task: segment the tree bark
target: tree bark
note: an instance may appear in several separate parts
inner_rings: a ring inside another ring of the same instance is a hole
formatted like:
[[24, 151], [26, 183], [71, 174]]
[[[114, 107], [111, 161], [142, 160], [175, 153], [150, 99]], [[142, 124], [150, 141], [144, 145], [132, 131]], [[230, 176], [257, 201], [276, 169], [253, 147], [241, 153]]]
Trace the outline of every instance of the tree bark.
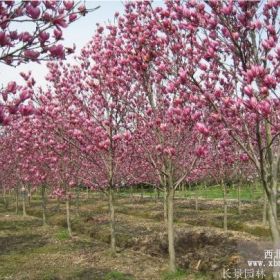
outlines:
[[19, 210], [19, 195], [18, 188], [16, 188], [16, 214], [18, 214]]
[[195, 209], [197, 213], [198, 210], [198, 188], [196, 185], [195, 194]]
[[165, 186], [164, 189], [163, 198], [164, 214], [164, 222], [167, 227], [168, 219], [168, 211], [167, 196], [167, 190]]
[[28, 205], [30, 208], [31, 204], [31, 187], [30, 186], [26, 189], [28, 190], [27, 194], [28, 200]]
[[[268, 199], [268, 217], [271, 233], [273, 244], [273, 248], [274, 252], [275, 252], [280, 249], [280, 234], [278, 225], [277, 214], [277, 206], [274, 195], [273, 193]], [[280, 267], [278, 266], [273, 266], [273, 272], [274, 274], [273, 279], [275, 280], [279, 280], [280, 278]]]
[[2, 186], [3, 192], [3, 200], [5, 209], [7, 209], [7, 201], [6, 194], [6, 190], [5, 186]]
[[241, 193], [240, 184], [238, 184], [238, 214], [241, 215]]
[[176, 270], [176, 261], [175, 254], [174, 235], [174, 203], [174, 189], [172, 188], [171, 187], [168, 191], [167, 197], [168, 205], [168, 222], [167, 226], [168, 234], [168, 241], [169, 261], [169, 269], [171, 272], [175, 272]]
[[110, 218], [110, 222], [111, 240], [111, 250], [113, 255], [117, 254], [116, 253], [116, 241], [115, 224], [115, 215], [114, 204], [114, 200], [113, 191], [111, 187], [109, 190], [108, 196], [109, 194], [109, 206]]
[[47, 223], [46, 222], [46, 204], [45, 191], [45, 187], [46, 186], [42, 185], [41, 190], [42, 207], [42, 219], [43, 225], [44, 227]]
[[141, 199], [145, 198], [144, 197], [144, 192], [143, 185], [141, 185]]
[[22, 194], [22, 205], [23, 215], [24, 217], [27, 216], [26, 211], [26, 205], [25, 198], [26, 194], [25, 196], [25, 191], [23, 191]]
[[72, 236], [71, 222], [70, 215], [70, 203], [68, 195], [67, 194], [66, 203], [66, 211], [67, 227], [69, 235], [70, 236]]
[[263, 198], [263, 218], [262, 220], [263, 226], [267, 225], [267, 197], [265, 192], [264, 191]]
[[224, 231], [227, 231], [228, 227], [227, 218], [227, 200], [226, 185], [225, 186], [224, 182], [222, 182], [223, 193], [224, 209], [223, 225]]
[[76, 192], [76, 215], [79, 216], [80, 214], [80, 188], [78, 185], [78, 188]]

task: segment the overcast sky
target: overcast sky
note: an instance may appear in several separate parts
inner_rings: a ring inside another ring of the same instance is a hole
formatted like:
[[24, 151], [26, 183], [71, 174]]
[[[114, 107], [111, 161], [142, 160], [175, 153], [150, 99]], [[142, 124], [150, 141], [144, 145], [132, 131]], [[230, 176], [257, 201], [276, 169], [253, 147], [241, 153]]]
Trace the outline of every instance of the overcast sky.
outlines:
[[[115, 12], [118, 11], [122, 13], [124, 9], [122, 1], [118, 0], [112, 1], [101, 1], [86, 1], [86, 5], [88, 9], [96, 7], [100, 5], [101, 7], [97, 10], [80, 19], [72, 24], [66, 29], [65, 29], [63, 34], [65, 39], [63, 44], [67, 46], [73, 46], [73, 43], [75, 43], [77, 48], [76, 53], [78, 54], [80, 49], [88, 42], [94, 33], [96, 27], [96, 23], [108, 23], [109, 19], [112, 23], [113, 21]], [[22, 79], [19, 75], [20, 72], [28, 72], [30, 69], [37, 82], [37, 85], [45, 85], [45, 77], [47, 73], [47, 69], [44, 62], [40, 64], [32, 62], [27, 64], [18, 66], [16, 68], [2, 64], [0, 64], [0, 74], [1, 80], [0, 84], [4, 85], [13, 80], [22, 83]]]

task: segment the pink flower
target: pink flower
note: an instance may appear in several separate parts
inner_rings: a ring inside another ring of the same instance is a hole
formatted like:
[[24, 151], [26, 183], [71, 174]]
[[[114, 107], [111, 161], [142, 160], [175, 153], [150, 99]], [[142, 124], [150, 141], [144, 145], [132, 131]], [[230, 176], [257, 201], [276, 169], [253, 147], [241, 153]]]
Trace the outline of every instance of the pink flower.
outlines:
[[73, 13], [69, 15], [69, 22], [72, 22], [76, 20], [77, 18], [77, 14]]
[[160, 130], [163, 131], [167, 131], [168, 125], [165, 123], [161, 123], [160, 126]]
[[248, 85], [250, 86], [245, 86], [244, 89], [245, 94], [250, 97], [254, 96], [253, 95], [253, 90], [252, 86]]
[[31, 50], [27, 50], [24, 52], [24, 56], [28, 59], [35, 60], [39, 57], [40, 53], [37, 51]]
[[271, 113], [271, 105], [267, 100], [263, 100], [258, 106], [259, 109], [262, 114], [266, 117]]
[[42, 32], [39, 34], [39, 38], [40, 42], [44, 43], [45, 42], [49, 39], [49, 33], [46, 32]]
[[65, 16], [60, 16], [56, 17], [54, 20], [53, 18], [53, 23], [56, 25], [61, 27], [66, 28], [68, 25], [64, 17]]
[[74, 1], [63, 1], [63, 3], [65, 7], [65, 9], [69, 11], [70, 10], [72, 9], [74, 5]]
[[196, 129], [202, 134], [206, 136], [209, 135], [209, 129], [207, 128], [206, 127], [203, 123], [197, 123], [196, 125]]
[[195, 154], [199, 157], [205, 157], [207, 154], [207, 148], [203, 146], [199, 146], [195, 151]]
[[49, 49], [51, 56], [58, 58], [64, 58], [64, 47], [60, 44], [61, 45], [56, 45], [49, 48]]
[[7, 89], [7, 92], [15, 93], [16, 91], [16, 86], [17, 86], [15, 81], [10, 81], [12, 82], [9, 82], [6, 91]]
[[58, 29], [55, 29], [54, 32], [54, 36], [56, 40], [60, 40], [62, 37], [62, 31]]
[[33, 106], [29, 105], [22, 105], [19, 110], [22, 115], [24, 116], [28, 116], [32, 114], [33, 114], [34, 110]]
[[33, 19], [38, 19], [41, 13], [40, 9], [38, 7], [34, 7], [31, 5], [29, 5], [26, 9], [29, 16]]
[[275, 89], [276, 87], [276, 83], [277, 85], [276, 79], [271, 75], [266, 75], [264, 79], [264, 81], [265, 85], [269, 88], [273, 88]]

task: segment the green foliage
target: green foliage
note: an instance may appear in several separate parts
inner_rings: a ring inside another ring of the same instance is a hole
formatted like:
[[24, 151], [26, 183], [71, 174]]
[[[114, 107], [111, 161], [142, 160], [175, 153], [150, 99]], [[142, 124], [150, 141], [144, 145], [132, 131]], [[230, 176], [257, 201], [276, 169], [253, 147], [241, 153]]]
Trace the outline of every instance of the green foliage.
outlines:
[[57, 239], [63, 241], [61, 240], [66, 240], [70, 238], [68, 231], [69, 230], [62, 228], [64, 229], [60, 229], [56, 235]]
[[112, 271], [112, 272], [107, 273], [104, 279], [105, 280], [133, 280], [133, 278], [124, 274], [121, 272], [116, 271]]
[[186, 272], [182, 270], [179, 269], [175, 272], [167, 272], [162, 275], [162, 279], [165, 280], [181, 280], [185, 279], [186, 275]]

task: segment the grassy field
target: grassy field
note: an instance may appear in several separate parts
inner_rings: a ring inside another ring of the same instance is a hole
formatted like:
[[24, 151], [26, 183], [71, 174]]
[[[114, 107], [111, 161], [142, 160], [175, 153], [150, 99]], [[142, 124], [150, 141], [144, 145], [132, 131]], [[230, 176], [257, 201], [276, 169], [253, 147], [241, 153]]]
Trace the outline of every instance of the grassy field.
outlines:
[[[110, 238], [107, 201], [105, 195], [91, 194], [88, 200], [84, 192], [81, 196], [82, 200], [79, 207], [74, 200], [71, 206], [72, 224], [74, 235], [71, 239], [66, 230], [65, 207], [64, 203], [58, 204], [56, 200], [48, 200], [48, 226], [42, 227], [40, 199], [35, 196], [27, 208], [27, 217], [15, 214], [15, 206], [12, 197], [6, 210], [2, 201], [0, 203], [0, 279], [37, 279], [53, 280], [58, 279], [92, 279], [101, 280], [124, 279], [154, 280], [190, 279], [221, 279], [223, 269], [229, 267], [239, 267], [245, 264], [247, 259], [261, 257], [263, 249], [269, 241], [269, 232], [268, 227], [262, 225], [262, 204], [248, 201], [249, 192], [244, 189], [241, 198], [247, 201], [242, 203], [242, 215], [238, 214], [236, 201], [229, 201], [228, 232], [223, 232], [223, 202], [218, 199], [222, 193], [219, 189], [212, 189], [213, 193], [209, 195], [208, 190], [201, 188], [199, 195], [199, 211], [194, 210], [194, 200], [185, 198], [180, 191], [177, 195], [175, 206], [176, 242], [177, 263], [179, 268], [177, 273], [171, 275], [167, 272], [168, 262], [167, 237], [163, 220], [163, 208], [162, 199], [156, 199], [152, 196], [142, 198], [134, 192], [133, 197], [121, 193], [116, 198], [116, 223], [118, 252], [116, 256], [111, 256], [109, 246]], [[231, 190], [227, 197], [234, 198], [235, 190]], [[258, 197], [255, 192], [254, 200]]]
[[[190, 188], [184, 191], [180, 190], [176, 191], [175, 197], [180, 198], [194, 198], [197, 196], [203, 199], [222, 199], [224, 195], [223, 190], [220, 186], [216, 185], [214, 186], [198, 186]], [[251, 186], [249, 185], [244, 185], [240, 187], [240, 196], [241, 200], [247, 201], [258, 200], [263, 196], [263, 192], [262, 188], [258, 185]], [[158, 193], [153, 190], [153, 189], [141, 191], [141, 189], [133, 190], [133, 195], [139, 195], [143, 194], [145, 196], [153, 197], [158, 196]], [[238, 186], [231, 187], [227, 187], [227, 198], [232, 199], [238, 199]], [[128, 196], [132, 194], [128, 190], [124, 190], [119, 193], [124, 196]], [[159, 193], [159, 197], [163, 195], [162, 193]]]

